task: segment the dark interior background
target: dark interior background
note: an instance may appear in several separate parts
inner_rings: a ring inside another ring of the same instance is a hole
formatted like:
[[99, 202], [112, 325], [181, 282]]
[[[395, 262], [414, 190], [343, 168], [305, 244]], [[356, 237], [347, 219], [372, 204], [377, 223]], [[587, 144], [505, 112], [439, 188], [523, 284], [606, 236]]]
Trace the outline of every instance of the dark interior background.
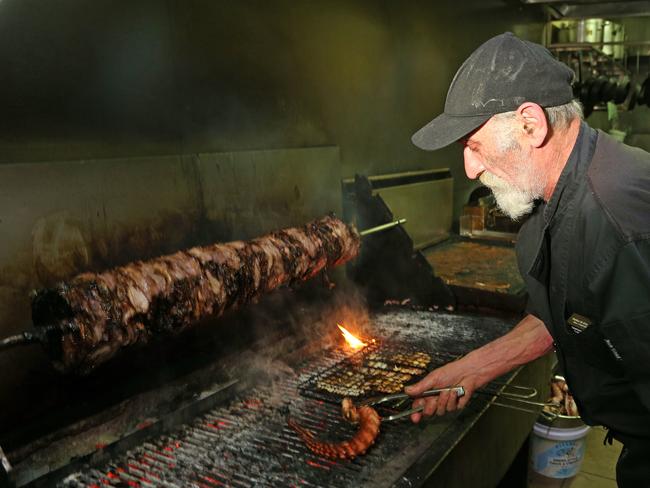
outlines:
[[90, 3], [79, 0], [4, 0], [0, 6], [0, 58], [2, 62], [2, 162], [15, 162], [298, 147], [334, 144], [341, 147], [345, 174], [361, 168], [372, 171], [401, 170], [406, 165], [429, 165], [431, 160], [409, 145], [410, 133], [442, 108], [447, 85], [459, 63], [483, 40], [507, 29], [534, 40], [541, 37], [541, 9], [499, 1], [429, 2], [354, 1], [272, 2], [253, 1], [229, 2], [190, 0], [140, 0], [126, 4], [100, 0]]
[[[458, 66], [483, 40], [507, 30], [540, 43], [545, 17], [541, 7], [506, 0], [436, 1], [343, 0], [273, 1], [140, 0], [127, 2], [104, 0], [1, 0], [0, 11], [0, 337], [25, 330], [30, 322], [29, 292], [88, 269], [95, 270], [201, 243], [253, 236], [284, 225], [294, 225], [332, 210], [340, 212], [340, 177], [449, 166], [455, 179], [455, 217], [476, 184], [466, 179], [458, 146], [427, 154], [410, 143], [412, 133], [442, 111], [447, 88]], [[46, 358], [36, 346], [0, 355], [0, 432], [20, 416], [21, 396], [33, 377], [48, 368]], [[647, 128], [646, 107], [636, 123]]]

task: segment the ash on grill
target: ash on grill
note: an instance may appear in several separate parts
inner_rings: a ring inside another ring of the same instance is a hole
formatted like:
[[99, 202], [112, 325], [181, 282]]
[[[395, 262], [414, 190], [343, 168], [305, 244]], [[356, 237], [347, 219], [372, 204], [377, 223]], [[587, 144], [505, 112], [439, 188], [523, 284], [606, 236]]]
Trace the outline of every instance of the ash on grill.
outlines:
[[[451, 355], [426, 352], [414, 345], [378, 341], [351, 355], [342, 348], [331, 350], [326, 357], [315, 363], [311, 361], [297, 374], [272, 386], [258, 389], [245, 399], [239, 400], [227, 407], [214, 409], [191, 425], [183, 426], [173, 433], [145, 443], [101, 469], [93, 469], [72, 475], [59, 485], [63, 487], [97, 487], [124, 484], [135, 487], [160, 486], [168, 487], [197, 486], [204, 488], [218, 486], [350, 486], [365, 481], [364, 467], [382, 458], [384, 451], [390, 453], [400, 441], [401, 429], [395, 425], [382, 425], [381, 447], [374, 446], [367, 454], [352, 461], [334, 460], [311, 453], [294, 431], [286, 425], [289, 415], [301, 425], [311, 430], [320, 439], [348, 439], [357, 428], [342, 419], [340, 411], [341, 396], [318, 388], [318, 383], [324, 378], [347, 377], [347, 372], [369, 368], [379, 373], [387, 373], [386, 369], [365, 367], [364, 363], [394, 360], [391, 364], [412, 367], [427, 356], [430, 369], [455, 358]], [[375, 387], [362, 393], [372, 394], [382, 391]], [[419, 369], [424, 375], [427, 369]]]
[[[338, 461], [318, 456], [309, 451], [297, 434], [286, 424], [289, 415], [321, 437], [348, 438], [356, 428], [343, 420], [340, 413], [340, 405], [299, 396], [299, 385], [310, 378], [315, 370], [328, 369], [350, 359], [342, 348], [332, 350], [317, 362], [311, 361], [294, 375], [271, 386], [258, 388], [244, 399], [237, 400], [226, 407], [214, 409], [191, 424], [183, 426], [172, 433], [149, 441], [128, 452], [123, 456], [98, 469], [92, 468], [69, 476], [57, 486], [97, 488], [105, 486], [152, 486], [175, 487], [196, 486], [204, 488], [219, 486], [251, 487], [256, 486], [351, 486], [365, 481], [364, 466], [382, 458], [382, 450], [372, 449], [366, 456], [350, 461]], [[390, 445], [400, 439], [399, 430], [382, 429], [382, 444]]]
[[484, 398], [474, 398], [464, 411], [451, 414], [430, 424], [426, 430], [407, 421], [385, 423], [376, 442], [365, 455], [352, 460], [332, 460], [314, 455], [287, 424], [288, 416], [312, 431], [318, 439], [336, 441], [351, 437], [357, 428], [341, 418], [340, 403], [300, 395], [300, 390], [324, 372], [342, 370], [360, 357], [391, 356], [405, 350], [414, 352], [403, 344], [418, 342], [418, 350], [426, 349], [434, 361], [438, 360], [432, 351], [466, 351], [505, 332], [512, 325], [495, 319], [433, 315], [429, 313], [399, 310], [374, 316], [371, 320], [377, 337], [388, 338], [356, 356], [348, 348], [339, 347], [305, 358], [292, 373], [284, 372], [275, 383], [247, 390], [246, 397], [232, 400], [228, 405], [216, 408], [179, 427], [154, 435], [125, 453], [69, 474], [71, 469], [80, 469], [80, 464], [65, 467], [64, 472], [55, 473], [48, 479], [35, 480], [38, 486], [81, 487], [125, 486], [140, 487], [194, 487], [311, 486], [315, 487], [388, 486], [405, 479], [409, 486], [418, 486], [425, 477], [416, 461], [425, 455], [437, 462], [456, 444], [459, 434], [474, 424], [475, 416], [488, 406]]

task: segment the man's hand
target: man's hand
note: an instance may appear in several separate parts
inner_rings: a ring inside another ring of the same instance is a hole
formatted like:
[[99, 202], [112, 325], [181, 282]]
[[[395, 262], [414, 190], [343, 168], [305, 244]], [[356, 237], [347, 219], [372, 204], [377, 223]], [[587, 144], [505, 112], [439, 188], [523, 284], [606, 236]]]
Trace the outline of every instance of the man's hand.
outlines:
[[415, 397], [428, 389], [458, 386], [463, 386], [466, 394], [458, 400], [456, 393], [442, 392], [438, 397], [418, 398], [413, 403], [413, 407], [424, 406], [424, 412], [411, 415], [412, 422], [418, 423], [423, 416], [439, 415], [465, 407], [476, 389], [519, 366], [534, 360], [550, 351], [553, 345], [553, 340], [543, 323], [533, 315], [527, 315], [518, 325], [505, 335], [469, 353], [462, 358], [434, 370], [419, 382], [405, 389], [406, 393]]
[[430, 416], [435, 413], [440, 416], [452, 411], [464, 408], [470, 399], [474, 391], [489, 381], [478, 376], [471, 360], [467, 358], [461, 358], [433, 371], [417, 383], [405, 388], [405, 392], [410, 395], [416, 397], [424, 391], [436, 388], [442, 388], [450, 386], [463, 386], [466, 394], [459, 399], [455, 392], [444, 391], [438, 396], [416, 399], [413, 403], [413, 407], [424, 406], [423, 413], [415, 413], [411, 415], [411, 420], [415, 423], [419, 422], [422, 416]]

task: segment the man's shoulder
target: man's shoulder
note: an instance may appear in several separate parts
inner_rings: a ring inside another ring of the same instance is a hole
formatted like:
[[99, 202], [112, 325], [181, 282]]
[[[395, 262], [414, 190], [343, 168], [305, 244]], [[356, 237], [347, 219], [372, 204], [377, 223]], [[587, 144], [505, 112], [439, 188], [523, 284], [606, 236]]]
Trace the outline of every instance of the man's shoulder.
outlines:
[[623, 240], [628, 241], [646, 237], [650, 234], [650, 153], [638, 148], [628, 146], [599, 131], [596, 149], [591, 163], [587, 172], [588, 183], [595, 199]]

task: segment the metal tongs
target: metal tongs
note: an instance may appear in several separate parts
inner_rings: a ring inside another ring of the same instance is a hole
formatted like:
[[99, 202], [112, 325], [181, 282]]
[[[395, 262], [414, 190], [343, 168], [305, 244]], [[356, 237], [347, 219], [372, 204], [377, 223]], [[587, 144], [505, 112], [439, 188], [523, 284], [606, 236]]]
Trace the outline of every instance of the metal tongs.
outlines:
[[[505, 399], [515, 403], [521, 403], [526, 405], [541, 406], [547, 406], [552, 404], [533, 401], [529, 399], [538, 395], [536, 388], [514, 385], [507, 383], [495, 382], [491, 382], [490, 385], [495, 386], [501, 386], [505, 387], [503, 391], [496, 391], [484, 389], [478, 389], [473, 392]], [[360, 402], [359, 406], [372, 406], [394, 402], [392, 408], [397, 408], [407, 400], [413, 400], [426, 397], [437, 396], [446, 391], [455, 392], [458, 398], [462, 397], [466, 393], [464, 387], [460, 386], [452, 386], [428, 390], [417, 396], [411, 396], [405, 393], [399, 393], [370, 398], [364, 401]], [[382, 421], [391, 421], [400, 419], [422, 411], [424, 407], [420, 406], [383, 417], [381, 417]], [[538, 414], [537, 410], [501, 403], [495, 401], [491, 403], [495, 405]], [[510, 392], [505, 390], [510, 388]]]
[[[465, 395], [465, 389], [461, 386], [456, 386], [452, 387], [447, 387], [428, 390], [415, 397], [409, 395], [405, 393], [401, 393], [391, 394], [383, 396], [370, 398], [364, 401], [360, 402], [359, 406], [373, 406], [385, 403], [394, 402], [396, 403], [392, 407], [398, 407], [407, 400], [433, 396], [438, 396], [443, 392], [448, 391], [455, 392], [458, 398], [459, 398]], [[391, 421], [400, 419], [422, 411], [423, 407], [422, 406], [403, 411], [387, 416], [381, 418], [382, 421]]]

